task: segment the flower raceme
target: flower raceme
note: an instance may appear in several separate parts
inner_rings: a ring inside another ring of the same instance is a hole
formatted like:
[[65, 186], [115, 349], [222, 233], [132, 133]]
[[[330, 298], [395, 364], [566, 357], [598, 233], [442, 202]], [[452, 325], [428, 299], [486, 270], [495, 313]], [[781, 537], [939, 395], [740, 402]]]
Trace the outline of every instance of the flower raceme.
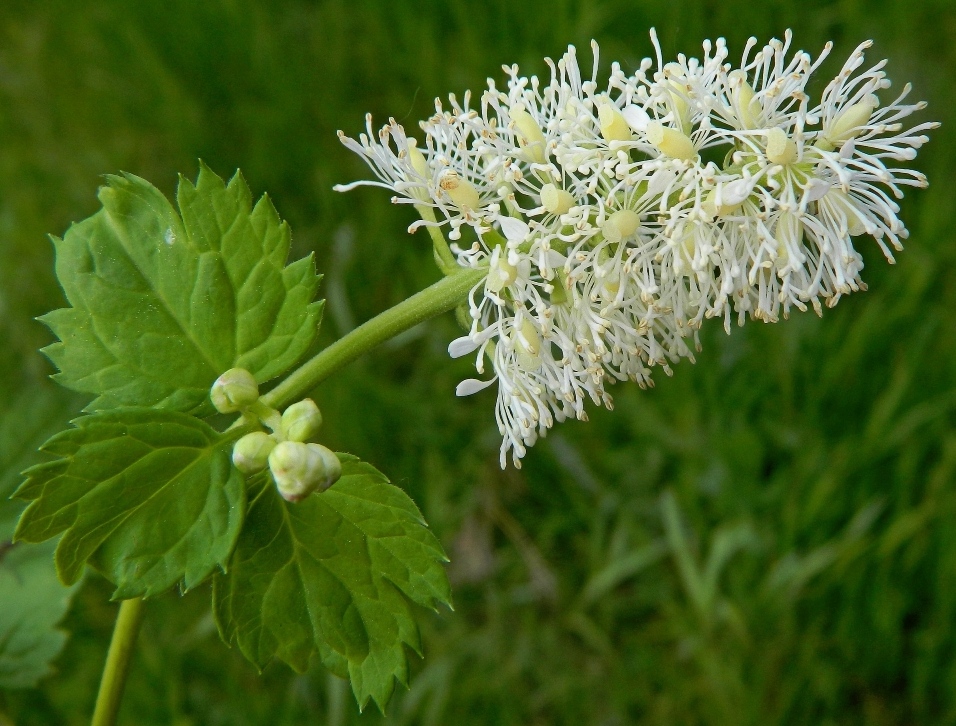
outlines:
[[657, 365], [670, 375], [670, 365], [699, 351], [698, 329], [705, 318], [721, 318], [728, 333], [733, 318], [775, 322], [795, 309], [833, 307], [843, 295], [864, 288], [854, 237], [871, 236], [891, 264], [908, 232], [897, 216], [904, 186], [926, 187], [923, 174], [897, 165], [913, 159], [935, 123], [906, 124], [902, 121], [926, 104], [907, 102], [909, 84], [891, 101], [883, 61], [863, 71], [865, 42], [855, 50], [815, 103], [807, 90], [809, 79], [832, 49], [828, 43], [817, 58], [791, 48], [791, 33], [760, 48], [752, 38], [735, 68], [723, 39], [703, 42], [703, 56], [665, 63], [654, 30], [650, 33], [657, 57], [645, 59], [631, 76], [614, 63], [605, 87], [597, 84], [598, 46], [593, 42], [593, 71], [583, 78], [574, 46], [556, 63], [548, 59], [550, 81], [520, 75], [517, 66], [504, 67], [508, 84], [500, 89], [492, 79], [474, 108], [471, 94], [436, 101], [436, 114], [421, 123], [422, 145], [392, 119], [376, 135], [370, 117], [358, 141], [340, 134], [341, 141], [369, 164], [377, 179], [335, 187], [342, 191], [366, 184], [392, 189], [394, 202], [413, 204], [422, 218], [409, 229], [428, 227], [441, 246], [445, 228], [459, 266], [488, 271], [469, 296], [470, 330], [448, 346], [452, 357], [474, 355], [479, 378], [462, 381], [456, 392], [465, 396], [497, 383], [496, 418], [502, 438], [500, 458], [504, 468], [509, 451], [516, 466], [536, 439], [564, 418], [586, 419], [586, 400], [611, 408], [609, 384], [629, 379], [646, 388]]

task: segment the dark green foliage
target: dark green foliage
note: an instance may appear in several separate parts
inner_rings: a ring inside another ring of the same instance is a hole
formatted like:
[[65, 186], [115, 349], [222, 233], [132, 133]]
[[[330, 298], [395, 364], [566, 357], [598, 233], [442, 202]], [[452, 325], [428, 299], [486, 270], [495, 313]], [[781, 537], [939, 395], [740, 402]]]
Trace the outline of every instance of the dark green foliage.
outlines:
[[[950, 1], [674, 1], [388, 3], [302, 2], [61, 2], [8, 2], [0, 12], [0, 396], [36, 391], [49, 369], [33, 351], [51, 340], [30, 318], [60, 305], [46, 235], [96, 211], [99, 175], [125, 168], [169, 193], [199, 155], [217, 170], [243, 168], [254, 189], [268, 189], [295, 230], [296, 257], [314, 249], [329, 286], [327, 341], [436, 279], [426, 235], [406, 236], [411, 210], [392, 207], [380, 189], [335, 196], [330, 186], [368, 174], [335, 140], [334, 130], [360, 131], [366, 110], [414, 128], [435, 95], [478, 88], [506, 62], [544, 73], [542, 59], [574, 41], [586, 66], [590, 36], [628, 71], [651, 49], [645, 30], [655, 24], [667, 53], [698, 51], [701, 38], [725, 35], [735, 56], [751, 34], [762, 40], [793, 26], [796, 45], [815, 52], [830, 38], [838, 45], [820, 74], [822, 83], [859, 41], [872, 37], [896, 89], [909, 79], [931, 106], [922, 118], [944, 122], [916, 163], [932, 183], [901, 203], [912, 234], [895, 267], [887, 267], [874, 245], [863, 246], [869, 292], [844, 299], [821, 320], [802, 314], [773, 327], [752, 323], [726, 337], [717, 325], [707, 328], [697, 366], [682, 365], [648, 392], [620, 385], [613, 413], [593, 411], [590, 423], [565, 423], [530, 453], [521, 472], [498, 472], [491, 394], [463, 400], [452, 395], [469, 362], [449, 362], [444, 347], [457, 334], [452, 316], [409, 334], [333, 378], [317, 392], [329, 446], [353, 452], [388, 472], [412, 497], [449, 553], [456, 611], [420, 616], [424, 660], [411, 659], [410, 691], [398, 688], [384, 720], [373, 708], [358, 716], [346, 684], [317, 662], [301, 677], [277, 663], [261, 675], [236, 651], [222, 646], [209, 613], [209, 589], [157, 598], [149, 605], [121, 719], [135, 724], [528, 724], [875, 725], [956, 723], [956, 414], [956, 224], [950, 179], [955, 161], [956, 9]], [[66, 621], [72, 637], [41, 688], [0, 694], [0, 709], [18, 724], [87, 723], [115, 612], [108, 583], [91, 576]]]
[[182, 218], [154, 185], [130, 174], [108, 177], [108, 184], [98, 192], [103, 210], [70, 228], [62, 240], [53, 238], [57, 253], [56, 274], [72, 307], [54, 310], [41, 318], [61, 340], [43, 349], [60, 371], [54, 378], [65, 387], [97, 396], [87, 410], [106, 410], [123, 406], [147, 406], [185, 412], [212, 413], [208, 389], [220, 374], [235, 366], [248, 370], [262, 383], [290, 369], [310, 346], [318, 329], [322, 303], [312, 303], [319, 282], [310, 257], [285, 266], [290, 246], [290, 231], [266, 196], [253, 209], [249, 189], [238, 172], [228, 186], [203, 164], [196, 187], [181, 176], [177, 195]]
[[418, 628], [402, 593], [416, 603], [433, 609], [439, 604], [450, 604], [449, 584], [442, 563], [448, 561], [435, 537], [429, 532], [415, 504], [372, 466], [341, 453], [342, 477], [330, 490], [290, 506], [279, 497], [271, 480], [262, 476], [249, 507], [248, 519], [229, 566], [229, 572], [214, 579], [214, 611], [224, 640], [237, 643], [243, 654], [261, 668], [277, 657], [304, 673], [314, 652], [336, 675], [349, 678], [360, 709], [372, 698], [383, 710], [393, 693], [395, 680], [408, 684], [408, 667], [403, 645], [422, 653]]
[[231, 448], [238, 435], [222, 435], [201, 421], [185, 414], [144, 408], [123, 408], [74, 420], [74, 427], [52, 437], [41, 450], [58, 458], [29, 468], [15, 497], [31, 501], [18, 523], [13, 541], [42, 542], [64, 533], [56, 549], [56, 569], [65, 584], [75, 584], [88, 561], [116, 585], [113, 599], [154, 596], [180, 583], [185, 591], [203, 582], [216, 566], [225, 566], [241, 529], [246, 507], [244, 479], [230, 462]]

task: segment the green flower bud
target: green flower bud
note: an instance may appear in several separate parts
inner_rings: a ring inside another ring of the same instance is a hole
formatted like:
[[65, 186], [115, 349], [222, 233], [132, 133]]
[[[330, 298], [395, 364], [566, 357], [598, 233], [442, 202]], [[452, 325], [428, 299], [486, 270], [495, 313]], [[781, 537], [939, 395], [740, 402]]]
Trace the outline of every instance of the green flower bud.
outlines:
[[315, 491], [325, 491], [341, 477], [341, 465], [335, 454], [325, 447], [318, 444], [286, 441], [278, 444], [268, 457], [269, 467], [281, 496], [288, 502], [299, 502]]
[[239, 368], [233, 368], [222, 374], [213, 385], [210, 391], [210, 398], [215, 408], [222, 413], [233, 413], [253, 404], [259, 399], [258, 387], [253, 375], [246, 370]]
[[271, 436], [261, 431], [248, 434], [237, 441], [233, 449], [232, 460], [237, 469], [244, 474], [249, 475], [258, 473], [267, 467], [269, 455], [276, 446], [276, 440]]
[[281, 433], [285, 439], [298, 442], [304, 442], [314, 437], [322, 423], [322, 416], [317, 406], [312, 399], [305, 399], [288, 407], [281, 417]]

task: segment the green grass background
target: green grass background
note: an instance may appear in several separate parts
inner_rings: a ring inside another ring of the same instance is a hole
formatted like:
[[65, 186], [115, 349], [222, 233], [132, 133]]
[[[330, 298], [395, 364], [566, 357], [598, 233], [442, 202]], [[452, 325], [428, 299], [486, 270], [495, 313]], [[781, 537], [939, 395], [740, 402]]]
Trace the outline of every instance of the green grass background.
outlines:
[[[9, 491], [34, 446], [84, 403], [47, 382], [50, 366], [35, 350], [51, 338], [32, 318], [62, 303], [46, 238], [96, 210], [95, 191], [105, 173], [128, 170], [173, 193], [177, 171], [194, 177], [199, 156], [224, 176], [240, 166], [256, 193], [268, 191], [292, 226], [296, 256], [315, 250], [329, 303], [322, 337], [326, 342], [438, 278], [425, 235], [406, 235], [411, 216], [379, 189], [336, 195], [330, 187], [368, 174], [338, 143], [334, 131], [359, 132], [366, 111], [416, 127], [436, 95], [476, 89], [511, 61], [534, 73], [573, 41], [588, 65], [588, 40], [598, 38], [605, 58], [632, 68], [651, 50], [646, 29], [657, 26], [666, 54], [698, 52], [702, 38], [724, 35], [736, 57], [750, 34], [764, 40], [792, 26], [798, 46], [815, 53], [828, 38], [836, 42], [831, 75], [858, 41], [872, 37], [898, 88], [908, 79], [931, 105], [922, 117], [944, 122], [916, 162], [932, 183], [902, 203], [911, 237], [895, 268], [885, 264], [875, 244], [862, 242], [870, 291], [844, 300], [820, 320], [808, 313], [771, 327], [753, 322], [726, 337], [717, 323], [706, 329], [697, 365], [681, 364], [651, 392], [619, 385], [615, 412], [592, 411], [590, 423], [563, 423], [530, 453], [522, 470], [498, 471], [492, 393], [457, 400], [452, 393], [470, 364], [447, 359], [444, 346], [457, 333], [451, 315], [418, 328], [363, 359], [316, 391], [330, 444], [375, 463], [413, 496], [451, 555], [456, 611], [420, 614], [426, 656], [383, 716], [373, 709], [360, 716], [346, 684], [316, 667], [303, 676], [275, 664], [261, 674], [219, 641], [209, 611], [208, 588], [150, 603], [121, 716], [124, 724], [656, 724], [869, 724], [954, 724], [956, 719], [956, 250], [954, 235], [956, 4], [947, 0], [713, 1], [423, 0], [418, 2], [195, 0], [7, 0], [0, 7], [0, 424], [0, 490]], [[83, 724], [90, 712], [115, 612], [106, 583], [91, 575], [65, 623], [72, 635], [51, 676], [38, 689], [0, 693], [0, 723]]]

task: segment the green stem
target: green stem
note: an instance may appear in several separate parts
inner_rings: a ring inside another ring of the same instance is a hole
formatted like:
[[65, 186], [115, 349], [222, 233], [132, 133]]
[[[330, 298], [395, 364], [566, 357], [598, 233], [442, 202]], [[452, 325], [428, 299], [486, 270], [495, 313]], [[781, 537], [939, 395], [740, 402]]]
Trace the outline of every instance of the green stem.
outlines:
[[108, 653], [92, 720], [92, 726], [115, 726], [133, 649], [142, 619], [145, 606], [144, 599], [130, 599], [121, 603]]
[[[449, 247], [440, 228], [433, 224], [425, 225], [433, 243], [433, 250], [436, 263], [444, 275], [452, 275], [461, 269]], [[424, 221], [435, 223], [436, 219], [433, 208], [423, 205], [416, 205], [416, 209]]]
[[273, 408], [279, 408], [300, 398], [314, 388], [324, 379], [377, 345], [426, 320], [453, 309], [463, 302], [472, 288], [487, 274], [487, 270], [476, 270], [459, 268], [459, 270], [368, 321], [326, 348], [291, 374], [273, 390], [261, 398], [261, 403]]

